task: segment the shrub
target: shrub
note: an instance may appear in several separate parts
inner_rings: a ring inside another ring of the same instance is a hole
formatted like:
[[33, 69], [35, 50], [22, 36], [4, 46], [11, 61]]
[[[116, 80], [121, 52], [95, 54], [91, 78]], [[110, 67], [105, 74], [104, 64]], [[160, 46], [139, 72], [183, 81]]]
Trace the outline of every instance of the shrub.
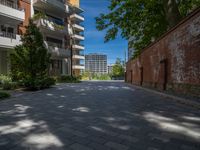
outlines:
[[3, 90], [10, 90], [18, 88], [17, 87], [17, 83], [16, 82], [12, 82], [12, 80], [10, 76], [4, 75], [0, 75], [0, 84]]
[[17, 83], [15, 82], [4, 82], [2, 85], [3, 90], [12, 90], [17, 88]]
[[32, 80], [29, 78], [25, 80], [22, 81], [23, 85], [29, 90], [38, 90], [48, 88], [52, 86], [53, 85], [55, 85], [55, 79], [53, 78], [47, 77], [45, 77], [41, 79], [36, 79]]
[[0, 92], [0, 99], [2, 99], [10, 97], [10, 94], [5, 92]]
[[0, 75], [0, 84], [2, 84], [6, 82], [12, 82], [12, 81], [11, 77], [10, 77], [6, 75]]
[[67, 75], [63, 75], [59, 77], [57, 77], [57, 82], [66, 83], [79, 83], [80, 81], [80, 77], [72, 77]]
[[55, 85], [56, 80], [55, 79], [50, 77], [46, 77], [46, 78], [39, 80], [39, 84], [38, 84], [40, 87], [40, 89], [43, 89], [51, 87], [53, 85]]

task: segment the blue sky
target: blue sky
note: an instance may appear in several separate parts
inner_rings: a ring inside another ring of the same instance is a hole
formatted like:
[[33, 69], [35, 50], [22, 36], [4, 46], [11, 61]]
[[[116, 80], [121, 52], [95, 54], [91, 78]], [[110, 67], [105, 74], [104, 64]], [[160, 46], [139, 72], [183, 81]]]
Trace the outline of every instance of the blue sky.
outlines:
[[128, 44], [127, 46], [127, 41], [119, 37], [116, 40], [108, 42], [109, 43], [104, 43], [104, 39], [105, 31], [97, 31], [95, 25], [95, 17], [99, 16], [100, 13], [104, 13], [108, 12], [107, 6], [108, 8], [109, 4], [109, 0], [80, 0], [81, 2], [81, 8], [84, 9], [85, 23], [84, 21], [85, 33], [85, 39], [84, 43], [85, 47], [85, 54], [92, 53], [100, 53], [107, 54], [108, 56], [108, 63], [114, 63], [116, 59], [116, 58], [120, 58], [123, 60], [124, 60], [125, 50], [127, 50]]

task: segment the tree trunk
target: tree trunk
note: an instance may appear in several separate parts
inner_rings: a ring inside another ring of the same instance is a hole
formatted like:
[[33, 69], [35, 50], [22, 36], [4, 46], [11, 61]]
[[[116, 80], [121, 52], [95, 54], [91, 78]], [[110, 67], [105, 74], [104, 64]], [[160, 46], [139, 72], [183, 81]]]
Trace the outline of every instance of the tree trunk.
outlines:
[[168, 23], [168, 28], [170, 28], [176, 25], [181, 19], [181, 15], [178, 8], [178, 3], [177, 5], [176, 0], [163, 0], [164, 7], [166, 16], [166, 20]]

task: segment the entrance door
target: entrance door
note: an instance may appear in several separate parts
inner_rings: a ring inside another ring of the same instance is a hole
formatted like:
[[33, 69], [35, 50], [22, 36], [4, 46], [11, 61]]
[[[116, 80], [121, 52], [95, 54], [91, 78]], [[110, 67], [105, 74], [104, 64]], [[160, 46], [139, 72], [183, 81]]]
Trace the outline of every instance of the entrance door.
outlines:
[[143, 67], [141, 67], [140, 70], [140, 80], [141, 78], [140, 82], [141, 87], [143, 83]]
[[161, 70], [163, 75], [162, 76], [163, 86], [163, 90], [166, 90], [167, 88], [167, 84], [168, 80], [167, 82], [168, 76], [168, 71], [167, 73], [168, 67], [167, 59], [163, 59], [164, 60], [160, 61], [162, 70], [161, 68]]
[[133, 71], [132, 70], [130, 71], [131, 77], [131, 85], [133, 81]]

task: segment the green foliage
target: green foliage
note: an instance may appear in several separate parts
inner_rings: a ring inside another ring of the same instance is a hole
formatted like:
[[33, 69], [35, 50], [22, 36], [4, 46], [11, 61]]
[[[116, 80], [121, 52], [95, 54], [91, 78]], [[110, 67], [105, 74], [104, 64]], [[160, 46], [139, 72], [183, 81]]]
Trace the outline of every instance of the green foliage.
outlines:
[[0, 99], [4, 99], [10, 97], [10, 94], [5, 92], [1, 92], [0, 90]]
[[85, 71], [82, 75], [82, 77], [81, 75], [82, 80], [111, 80], [111, 76], [108, 74], [95, 74], [88, 71]]
[[81, 79], [84, 80], [90, 80], [91, 78], [91, 73], [88, 71], [86, 71], [81, 75]]
[[17, 83], [16, 82], [12, 82], [12, 78], [10, 76], [6, 75], [0, 75], [0, 86], [1, 86], [3, 90], [7, 90], [16, 89], [17, 87]]
[[50, 77], [45, 77], [47, 78], [42, 78], [44, 79], [40, 80], [40, 83], [38, 84], [40, 84], [42, 89], [52, 87], [50, 86], [55, 85], [56, 81], [54, 78]]
[[6, 75], [0, 75], [0, 85], [6, 82], [12, 82], [12, 78], [10, 76]]
[[[33, 22], [34, 21], [41, 19], [48, 19], [48, 17], [45, 13], [41, 12], [37, 13], [32, 17]], [[64, 26], [62, 25], [61, 25], [51, 22], [53, 27], [57, 30], [64, 30]]]
[[111, 80], [111, 79], [110, 75], [106, 74], [95, 74], [92, 76], [92, 80]]
[[48, 69], [50, 62], [50, 54], [48, 54], [48, 50], [44, 47], [43, 41], [43, 37], [36, 25], [35, 24], [34, 25], [32, 19], [31, 21], [30, 19], [29, 24], [26, 28], [26, 33], [21, 37], [22, 45], [19, 45], [15, 47], [13, 52], [11, 55], [11, 74], [13, 81], [17, 81], [21, 80], [24, 84], [24, 86], [30, 89], [35, 89], [39, 88], [37, 83], [41, 80], [45, 80], [48, 75]]
[[55, 24], [52, 24], [55, 29], [58, 30], [64, 30], [64, 26], [63, 25], [59, 25], [54, 23]]
[[29, 78], [24, 80], [23, 83], [25, 87], [28, 87], [28, 90], [39, 90], [51, 87], [53, 85], [55, 85], [55, 79], [53, 78], [48, 77], [44, 77], [42, 78], [33, 79]]
[[18, 86], [16, 82], [4, 82], [2, 85], [2, 89], [5, 90], [13, 90], [17, 88]]
[[111, 0], [110, 6], [108, 7], [110, 11], [108, 14], [100, 14], [100, 16], [96, 18], [96, 27], [99, 31], [106, 30], [107, 32], [105, 36], [105, 43], [116, 38], [119, 33], [122, 37], [128, 40], [131, 37], [135, 37], [131, 44], [135, 51], [134, 57], [136, 57], [140, 54], [141, 50], [149, 44], [154, 41], [159, 37], [171, 27], [180, 21], [181, 17], [185, 16], [193, 9], [200, 6], [200, 0]]
[[44, 14], [46, 13], [40, 12], [33, 15], [35, 16], [32, 17], [32, 21], [33, 19], [34, 21], [40, 19], [47, 19], [48, 17]]
[[200, 6], [200, 0], [178, 0], [179, 9], [180, 13], [184, 16], [188, 15], [191, 11]]
[[113, 72], [112, 77], [123, 77], [124, 75], [124, 70], [125, 72], [124, 67], [125, 69], [124, 64], [125, 66], [124, 62], [122, 62], [120, 58], [117, 58], [117, 59], [113, 67]]
[[56, 77], [57, 82], [62, 83], [79, 83], [80, 81], [80, 77], [73, 77], [75, 76], [72, 77], [68, 75], [61, 75], [63, 76]]

